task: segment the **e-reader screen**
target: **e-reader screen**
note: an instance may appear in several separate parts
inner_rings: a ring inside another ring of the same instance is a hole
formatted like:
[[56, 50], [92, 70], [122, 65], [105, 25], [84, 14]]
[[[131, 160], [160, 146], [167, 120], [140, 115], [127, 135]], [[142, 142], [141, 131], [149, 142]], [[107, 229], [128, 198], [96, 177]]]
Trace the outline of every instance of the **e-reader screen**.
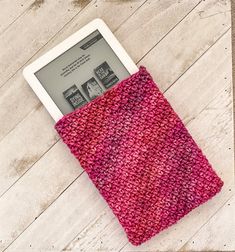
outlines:
[[96, 30], [84, 39], [82, 40], [65, 52], [35, 73], [36, 76], [44, 88], [48, 93], [57, 106], [64, 115], [67, 114], [91, 101], [122, 80], [130, 76], [130, 74], [98, 30]]

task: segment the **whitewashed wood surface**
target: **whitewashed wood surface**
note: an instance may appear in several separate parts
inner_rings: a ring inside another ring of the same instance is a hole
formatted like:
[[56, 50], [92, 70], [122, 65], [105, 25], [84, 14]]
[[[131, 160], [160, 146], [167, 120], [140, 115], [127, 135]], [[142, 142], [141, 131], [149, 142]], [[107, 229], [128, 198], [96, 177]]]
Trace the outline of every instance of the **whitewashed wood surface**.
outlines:
[[[231, 11], [230, 0], [125, 0], [121, 1], [111, 0], [84, 1], [80, 0], [0, 0], [0, 187], [0, 251], [16, 252], [61, 251], [115, 252], [148, 251], [235, 251], [235, 213], [234, 179], [233, 112], [231, 46]], [[147, 67], [166, 96], [225, 183], [221, 192], [211, 200], [193, 211], [175, 225], [164, 231], [139, 247], [135, 247], [129, 243], [121, 226], [75, 159], [59, 138], [54, 129], [54, 123], [22, 76], [22, 68], [90, 21], [97, 17], [102, 18], [108, 25], [136, 63]]]

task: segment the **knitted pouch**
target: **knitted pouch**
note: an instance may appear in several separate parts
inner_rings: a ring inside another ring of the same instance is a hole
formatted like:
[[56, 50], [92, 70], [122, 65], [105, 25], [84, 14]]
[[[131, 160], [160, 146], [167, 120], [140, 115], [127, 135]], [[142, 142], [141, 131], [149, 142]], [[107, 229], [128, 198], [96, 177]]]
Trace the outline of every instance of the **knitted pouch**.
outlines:
[[138, 72], [119, 83], [99, 97], [84, 106], [65, 116], [56, 123], [55, 127], [61, 137], [70, 149], [110, 207], [123, 227], [131, 244], [139, 245], [164, 229], [175, 223], [193, 209], [209, 199], [219, 192], [223, 184], [222, 180], [215, 173], [207, 159], [194, 141], [184, 125], [156, 85], [145, 67], [141, 66]]

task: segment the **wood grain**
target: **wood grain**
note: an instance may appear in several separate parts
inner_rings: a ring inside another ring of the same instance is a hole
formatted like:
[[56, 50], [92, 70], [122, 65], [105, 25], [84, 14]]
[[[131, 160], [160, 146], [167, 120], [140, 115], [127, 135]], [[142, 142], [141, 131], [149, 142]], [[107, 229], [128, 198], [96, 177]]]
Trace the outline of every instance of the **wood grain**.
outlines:
[[35, 0], [3, 0], [1, 1], [0, 2], [0, 7], [1, 11], [0, 20], [0, 34], [1, 34], [13, 24], [23, 13], [27, 11], [27, 9], [31, 7], [33, 5], [34, 1]]
[[[177, 25], [177, 27], [167, 36], [167, 40], [162, 41], [148, 53], [148, 55], [141, 60], [140, 63], [146, 65], [151, 72], [153, 72], [153, 76], [163, 90], [167, 89], [171, 85], [187, 70], [189, 66], [193, 64], [197, 59], [231, 27], [231, 23], [230, 6], [229, 1], [202, 1], [184, 21]], [[218, 16], [214, 14], [219, 13]]]
[[235, 245], [234, 236], [235, 238], [235, 218], [234, 214], [235, 210], [235, 196], [233, 195], [226, 203], [201, 229], [197, 234], [188, 241], [186, 245], [185, 245], [179, 250], [184, 251], [194, 251], [201, 250], [201, 251], [205, 250], [210, 251], [208, 250], [215, 251], [234, 251]]

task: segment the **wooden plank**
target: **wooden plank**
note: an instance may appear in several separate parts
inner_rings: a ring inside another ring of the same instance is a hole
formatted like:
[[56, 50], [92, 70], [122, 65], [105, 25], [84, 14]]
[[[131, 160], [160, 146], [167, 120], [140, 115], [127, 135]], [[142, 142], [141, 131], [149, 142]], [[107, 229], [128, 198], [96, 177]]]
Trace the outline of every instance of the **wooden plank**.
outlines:
[[75, 5], [70, 1], [47, 1], [42, 0], [38, 1], [34, 1], [32, 7], [27, 9], [27, 11], [8, 28], [5, 32], [0, 35], [0, 48], [4, 48], [0, 53], [0, 60], [1, 64], [0, 73], [1, 76], [0, 85], [1, 87], [23, 64], [27, 62], [34, 52], [38, 50], [47, 43], [49, 39], [55, 35], [58, 31], [62, 29], [65, 24], [71, 20], [89, 1], [82, 1], [85, 5]]
[[190, 241], [185, 244], [180, 250], [181, 251], [234, 251], [235, 245], [235, 239], [234, 241], [235, 233], [235, 214], [234, 216], [235, 208], [235, 195], [233, 195], [219, 211], [202, 227], [197, 234], [190, 239]]
[[[87, 176], [84, 172], [79, 178], [79, 180], [76, 180], [47, 210], [45, 213], [36, 219], [35, 222], [41, 221], [37, 224], [41, 225], [41, 231], [37, 233], [37, 237], [29, 243], [30, 237], [33, 232], [33, 224], [23, 233], [29, 238], [25, 240], [24, 249], [33, 249], [36, 251], [40, 249], [45, 251], [49, 250], [53, 250], [58, 251], [63, 248], [63, 244], [66, 244], [68, 240], [69, 240], [77, 234], [77, 232], [82, 231], [90, 221], [100, 213], [101, 213], [105, 205], [104, 201], [100, 196], [98, 192], [91, 184]], [[58, 230], [58, 236], [54, 234], [54, 230], [51, 229], [52, 222], [54, 227]], [[8, 251], [19, 251], [20, 248], [15, 248], [10, 246]], [[87, 208], [87, 202], [92, 203], [92, 207]], [[48, 213], [50, 216], [50, 221], [48, 224]], [[32, 232], [27, 232], [30, 228]], [[75, 217], [76, 221], [73, 221]], [[56, 215], [54, 211], [55, 211], [56, 209]]]
[[[3, 93], [0, 99], [0, 114], [1, 118], [3, 118], [1, 130], [2, 134], [4, 134], [11, 129], [12, 124], [11, 121], [15, 123], [28, 113], [29, 113], [31, 105], [36, 106], [39, 104], [37, 99], [34, 95], [30, 95], [32, 92], [26, 83], [22, 80], [22, 76], [18, 72], [16, 78], [14, 78], [14, 84], [9, 88], [3, 86]], [[10, 168], [7, 166], [2, 167], [2, 173], [5, 178], [4, 182], [0, 185], [0, 189], [1, 193], [15, 181], [20, 178], [17, 174], [13, 178], [12, 175], [9, 182], [8, 179], [8, 175], [14, 167]], [[84, 9], [84, 12], [80, 13], [79, 17], [80, 17], [82, 21], [84, 17], [89, 17], [89, 19], [93, 19], [96, 14], [96, 8], [99, 8], [89, 4], [89, 8]], [[126, 17], [123, 13], [121, 16], [121, 19], [116, 19], [116, 23], [112, 22], [113, 29], [117, 28], [127, 17], [133, 13], [133, 8], [127, 8]], [[106, 15], [104, 20], [109, 22], [106, 23], [111, 23], [114, 13], [121, 9], [121, 5], [115, 5], [111, 9], [113, 10], [109, 12]], [[107, 4], [101, 5], [100, 2], [99, 13], [105, 12], [107, 13]], [[5, 159], [10, 160], [14, 158], [9, 152], [8, 154], [4, 153]], [[53, 128], [53, 123], [51, 120], [51, 123], [45, 122], [47, 126]], [[8, 115], [10, 114], [6, 111], [13, 109], [16, 113]], [[26, 146], [27, 150], [28, 158], [30, 155], [29, 147]], [[25, 164], [25, 171], [31, 166], [26, 164]], [[72, 23], [70, 32], [75, 29]], [[188, 11], [190, 11], [192, 7], [190, 4], [188, 7]], [[29, 98], [24, 99], [21, 98], [25, 96]], [[35, 142], [32, 138], [32, 142], [29, 146]], [[41, 154], [42, 156], [46, 149], [45, 149]], [[89, 15], [89, 10], [91, 11], [90, 16]], [[165, 29], [165, 33], [169, 32]], [[12, 146], [11, 148], [13, 149], [16, 147]], [[80, 21], [77, 18], [76, 22]], [[139, 4], [135, 6], [138, 8]], [[117, 6], [117, 9], [113, 8]], [[27, 107], [25, 105], [27, 101]], [[44, 139], [40, 140], [44, 142]], [[182, 9], [185, 11], [185, 8]], [[110, 21], [108, 21], [110, 17]]]
[[[235, 8], [235, 2], [233, 1], [231, 1], [231, 14], [232, 30], [232, 46], [233, 44], [232, 49], [233, 47], [232, 53], [233, 55], [232, 60], [233, 76], [233, 80], [235, 80], [235, 10], [234, 12]], [[234, 91], [233, 93], [235, 97], [235, 85], [233, 85], [233, 91]], [[234, 112], [235, 110], [235, 102], [234, 104]], [[235, 117], [235, 112], [234, 115]]]
[[[38, 100], [28, 85], [23, 79], [20, 72], [18, 72], [17, 77], [10, 87], [3, 86], [2, 90], [3, 92], [0, 99], [0, 113], [2, 117], [1, 126], [1, 132], [5, 132], [6, 129], [10, 130], [10, 133], [0, 141], [0, 145], [5, 151], [0, 151], [0, 157], [3, 161], [0, 170], [1, 177], [0, 190], [0, 196], [8, 188], [34, 163], [25, 161], [20, 173], [15, 171], [16, 169], [16, 165], [10, 165], [17, 160], [24, 160], [26, 155], [27, 160], [33, 160], [33, 162], [37, 161], [34, 151], [31, 147], [33, 145], [37, 151], [38, 160], [55, 142], [48, 139], [57, 139], [55, 130], [53, 130], [54, 126], [54, 122], [47, 113], [44, 108], [38, 112], [36, 112], [35, 119], [30, 115], [25, 118], [26, 123], [21, 122], [14, 130], [11, 130], [10, 125], [9, 121], [14, 120], [22, 120], [22, 113], [27, 115], [31, 110], [40, 105]], [[38, 137], [37, 133], [32, 134], [28, 137], [21, 132], [30, 132], [30, 126], [38, 128], [35, 132], [39, 132], [41, 126], [46, 130], [49, 126], [48, 132], [43, 134], [47, 135], [39, 140], [38, 146], [40, 143], [40, 149], [34, 145]], [[120, 19], [116, 19], [115, 23], [112, 24], [114, 28], [117, 27], [135, 10], [133, 9], [127, 9], [126, 15], [122, 14]], [[94, 18], [96, 7], [94, 5], [90, 5], [83, 14], [87, 16], [89, 8], [91, 11], [91, 15], [90, 19]], [[113, 8], [113, 12], [109, 12], [110, 17], [111, 21], [115, 10], [120, 10], [120, 6], [117, 6], [118, 9]], [[18, 140], [18, 146], [15, 142], [20, 130], [21, 134]], [[100, 5], [100, 10], [104, 10], [108, 5], [104, 4], [102, 9]], [[19, 147], [24, 142], [20, 152], [17, 151]], [[11, 155], [14, 150], [19, 154], [16, 155]], [[16, 113], [8, 113], [11, 109]], [[23, 140], [27, 137], [27, 141]], [[37, 121], [39, 117], [40, 122]], [[32, 121], [36, 120], [36, 123]], [[106, 15], [107, 19], [109, 16]], [[138, 3], [137, 8], [140, 3]], [[20, 110], [18, 114], [18, 109]]]
[[[123, 230], [115, 217], [107, 206], [98, 216], [95, 220], [90, 223], [73, 239], [73, 241], [68, 244], [62, 251], [74, 251], [78, 250], [83, 251], [118, 251], [122, 247], [128, 242], [125, 234]], [[112, 236], [111, 241], [110, 239]]]
[[[163, 27], [158, 33], [157, 37], [149, 38], [146, 44], [150, 49], [156, 42], [166, 35], [175, 24], [180, 21], [180, 18], [190, 12], [198, 2], [198, 0], [188, 1], [182, 1], [177, 4], [177, 11], [176, 13], [175, 0], [168, 1], [166, 2], [171, 2], [172, 7], [167, 4], [167, 11], [163, 11], [162, 2], [156, 1], [148, 2], [139, 8], [145, 1], [126, 2], [121, 4], [109, 2], [98, 2], [95, 4], [91, 4], [86, 8], [67, 25], [65, 29], [60, 32], [44, 47], [40, 51], [34, 55], [30, 61], [34, 60], [46, 51], [76, 31], [82, 26], [96, 17], [100, 17], [104, 19], [113, 31], [117, 30], [117, 33], [121, 28], [120, 37], [122, 39], [122, 34], [130, 29], [133, 24], [128, 22], [122, 23], [128, 18], [127, 14], [132, 15], [137, 10], [138, 14], [143, 9], [161, 9], [160, 16], [158, 21], [162, 23], [167, 23], [168, 25]], [[25, 82], [20, 69], [1, 89], [0, 104], [0, 118], [2, 118], [0, 133], [0, 139], [2, 138], [20, 122], [34, 107], [38, 105], [39, 101]], [[134, 43], [138, 43], [140, 48], [144, 44], [142, 40], [138, 40]], [[158, 23], [154, 23], [156, 26], [151, 28], [158, 30]], [[8, 110], [14, 110], [15, 114], [9, 114]], [[138, 31], [139, 36], [143, 31], [143, 29]], [[165, 16], [161, 14], [166, 12], [169, 14]], [[137, 14], [130, 17], [136, 19]], [[152, 17], [153, 16], [147, 15], [151, 21]], [[133, 45], [129, 44], [128, 51]], [[168, 15], [172, 17], [169, 21]], [[142, 13], [139, 19], [141, 19], [143, 14]], [[119, 13], [118, 19], [116, 13]], [[139, 54], [138, 50], [135, 52]], [[23, 96], [26, 99], [22, 99]], [[127, 26], [127, 28], [122, 28]]]
[[[94, 201], [86, 198], [85, 192], [80, 194], [82, 201], [86, 202], [86, 211], [91, 211], [90, 218], [83, 222], [84, 213], [79, 216], [75, 215], [66, 214], [68, 203], [72, 212], [82, 211], [75, 202], [71, 203], [71, 197], [75, 197], [67, 189], [62, 196], [47, 209], [20, 237], [9, 247], [10, 251], [26, 248], [30, 246], [36, 249], [50, 249], [53, 245], [55, 249], [62, 249], [66, 247], [70, 248], [74, 246], [76, 248], [81, 246], [85, 248], [88, 246], [98, 248], [103, 240], [97, 239], [96, 241], [94, 231], [89, 231], [89, 227], [96, 232], [97, 228], [92, 228], [94, 223], [103, 223], [98, 231], [102, 233], [102, 237], [105, 237], [103, 244], [112, 251], [111, 246], [115, 252], [127, 241], [124, 233], [121, 229], [117, 221], [112, 219], [112, 214], [107, 214], [110, 224], [112, 230], [117, 228], [118, 239], [115, 243], [116, 235], [110, 235], [110, 229], [102, 227], [109, 225], [106, 218], [100, 216], [106, 205], [100, 197], [95, 200], [101, 202], [97, 210], [94, 206]], [[208, 70], [205, 65], [210, 69], [209, 74], [219, 79], [225, 72], [229, 71], [231, 64], [231, 54], [223, 51], [225, 44], [230, 51], [230, 35], [228, 32], [224, 37], [217, 42], [206, 54], [187, 71], [183, 77], [184, 80], [179, 79], [172, 88], [179, 85], [179, 90], [183, 90], [180, 83], [184, 83], [186, 89], [189, 90], [196, 85], [204, 86], [210, 78], [202, 78]], [[198, 228], [231, 196], [230, 187], [225, 187], [222, 192], [211, 201], [197, 209], [185, 218], [178, 224], [167, 231], [152, 239], [147, 248], [153, 251], [158, 243], [165, 248], [181, 247], [183, 243], [179, 240], [183, 237], [187, 240], [195, 229], [188, 230], [192, 225], [192, 223], [196, 223]], [[215, 118], [211, 118], [213, 121], [208, 120], [206, 113], [201, 120], [203, 124], [197, 129], [205, 135], [211, 131], [210, 126]], [[215, 139], [213, 146], [208, 140], [203, 148], [208, 148], [208, 159], [213, 161], [215, 156], [214, 151], [218, 144]], [[178, 101], [184, 100], [190, 110], [191, 98], [178, 91], [177, 93]], [[222, 119], [222, 122], [218, 121], [217, 127], [215, 128], [215, 132], [220, 131], [220, 127], [223, 127], [222, 123], [227, 124], [230, 119], [228, 116], [226, 120], [218, 115], [217, 120]], [[206, 104], [202, 102], [198, 104], [199, 109], [194, 109], [194, 117], [197, 118], [197, 114], [203, 115], [202, 110]], [[215, 83], [220, 86], [220, 91], [229, 83], [224, 79]], [[220, 135], [220, 139], [231, 136], [231, 127], [229, 127], [230, 132], [222, 131]], [[62, 221], [59, 224], [50, 220], [54, 216]], [[195, 93], [194, 99], [196, 100], [203, 94], [199, 91]], [[86, 232], [87, 237], [82, 240], [80, 232]], [[201, 144], [200, 139], [195, 132], [192, 132], [197, 141]], [[191, 120], [190, 124], [197, 126], [198, 122], [196, 120]], [[199, 74], [198, 78], [202, 80], [199, 84], [197, 79], [195, 79], [195, 73]], [[39, 232], [46, 224], [47, 232]], [[209, 126], [204, 130], [203, 125], [206, 121]], [[98, 195], [96, 189], [92, 186], [94, 195]], [[90, 183], [87, 178], [87, 183], [83, 182], [88, 188]], [[146, 250], [146, 244], [138, 249]], [[75, 238], [70, 244], [66, 243], [75, 236]], [[14, 230], [16, 226], [20, 226], [16, 222], [12, 229]], [[212, 91], [216, 86], [209, 85]], [[16, 185], [10, 190], [17, 190]], [[172, 239], [169, 242], [169, 232]], [[226, 112], [227, 106], [222, 107]], [[93, 221], [88, 226], [87, 225], [89, 221]], [[128, 247], [124, 250], [134, 249]], [[221, 148], [224, 147], [220, 140]], [[214, 115], [219, 111], [215, 110]], [[21, 198], [25, 194], [22, 192]], [[83, 174], [76, 183], [82, 178]], [[229, 114], [222, 111], [223, 114]], [[229, 157], [231, 162], [232, 156]], [[75, 241], [79, 238], [78, 243]], [[219, 101], [221, 98], [217, 96]], [[28, 190], [26, 186], [24, 190]]]
[[[63, 191], [66, 188], [83, 172], [76, 159], [72, 157], [68, 149], [64, 144], [57, 144], [45, 154], [44, 158], [39, 160], [34, 166], [34, 168], [25, 174], [21, 180], [10, 190], [0, 198], [0, 220], [1, 225], [0, 234], [1, 239], [0, 246], [1, 251], [15, 239], [22, 231], [25, 228], [43, 212], [52, 202], [50, 199], [56, 199]], [[36, 146], [37, 149], [40, 146]], [[25, 190], [27, 187], [27, 193]]]
[[[233, 138], [234, 140], [233, 129], [234, 123], [232, 115], [233, 113], [232, 109], [233, 105], [232, 96], [232, 80], [227, 87], [225, 84], [223, 88], [219, 94], [194, 120], [189, 122], [188, 128], [191, 132], [195, 132], [195, 136], [204, 152], [215, 169], [226, 185], [232, 185], [234, 182], [234, 162], [233, 157], [234, 149]], [[210, 125], [206, 122], [205, 118], [209, 120], [212, 123]], [[205, 130], [208, 134], [202, 134]], [[203, 129], [203, 131], [199, 131], [199, 129]]]
[[[138, 63], [147, 66], [150, 71], [153, 72], [155, 80], [159, 83], [162, 90], [166, 89], [180, 77], [188, 68], [196, 60], [226, 31], [231, 27], [230, 1], [219, 1], [215, 0], [213, 1], [204, 1], [196, 7], [192, 13], [188, 16], [186, 21], [177, 26], [169, 35], [165, 40], [158, 43], [156, 47], [152, 49], [148, 55]], [[183, 43], [184, 47], [181, 47]]]
[[184, 19], [186, 14], [193, 10], [201, 1], [178, 1], [166, 0], [164, 1], [149, 1], [145, 4], [145, 8], [142, 8], [126, 21], [124, 25], [119, 28], [116, 35], [121, 42], [124, 47], [128, 49], [128, 54], [130, 54], [133, 60], [137, 62], [149, 52], [161, 39], [165, 37], [167, 33], [171, 31], [180, 21]]
[[[0, 140], [9, 132], [30, 112], [39, 104], [38, 98], [36, 97], [31, 89], [23, 78], [22, 73], [22, 69], [19, 70], [13, 78], [12, 78], [1, 88], [0, 105], [0, 116], [2, 119], [0, 131]], [[60, 32], [44, 47], [38, 52], [36, 52], [34, 57], [30, 61], [34, 60], [41, 55], [46, 51], [60, 42], [68, 36], [75, 32], [85, 24], [98, 16], [103, 17], [110, 25], [113, 30], [117, 29], [126, 19], [130, 15], [138, 9], [145, 1], [138, 1], [131, 4], [132, 3], [127, 2], [122, 5], [115, 4], [113, 7], [110, 3], [102, 2], [94, 4], [95, 3], [91, 4], [86, 8], [75, 18]], [[117, 19], [113, 19], [113, 18], [118, 11], [120, 14]], [[14, 114], [8, 113], [9, 109], [15, 111]], [[121, 11], [121, 8], [125, 8], [125, 11]], [[108, 8], [110, 11], [106, 12]]]
[[15, 20], [19, 18], [34, 2], [34, 0], [4, 0], [0, 1], [0, 8], [2, 11], [1, 10], [0, 21], [0, 34], [2, 34], [9, 26], [13, 24]]
[[45, 127], [45, 125], [50, 125], [53, 123], [51, 118], [49, 118], [45, 109], [41, 104], [36, 110], [29, 114], [27, 120], [23, 120], [21, 124], [17, 127], [0, 142], [0, 156], [1, 164], [0, 173], [1, 195], [25, 173], [47, 150], [57, 142], [59, 138], [55, 131], [53, 127]]

